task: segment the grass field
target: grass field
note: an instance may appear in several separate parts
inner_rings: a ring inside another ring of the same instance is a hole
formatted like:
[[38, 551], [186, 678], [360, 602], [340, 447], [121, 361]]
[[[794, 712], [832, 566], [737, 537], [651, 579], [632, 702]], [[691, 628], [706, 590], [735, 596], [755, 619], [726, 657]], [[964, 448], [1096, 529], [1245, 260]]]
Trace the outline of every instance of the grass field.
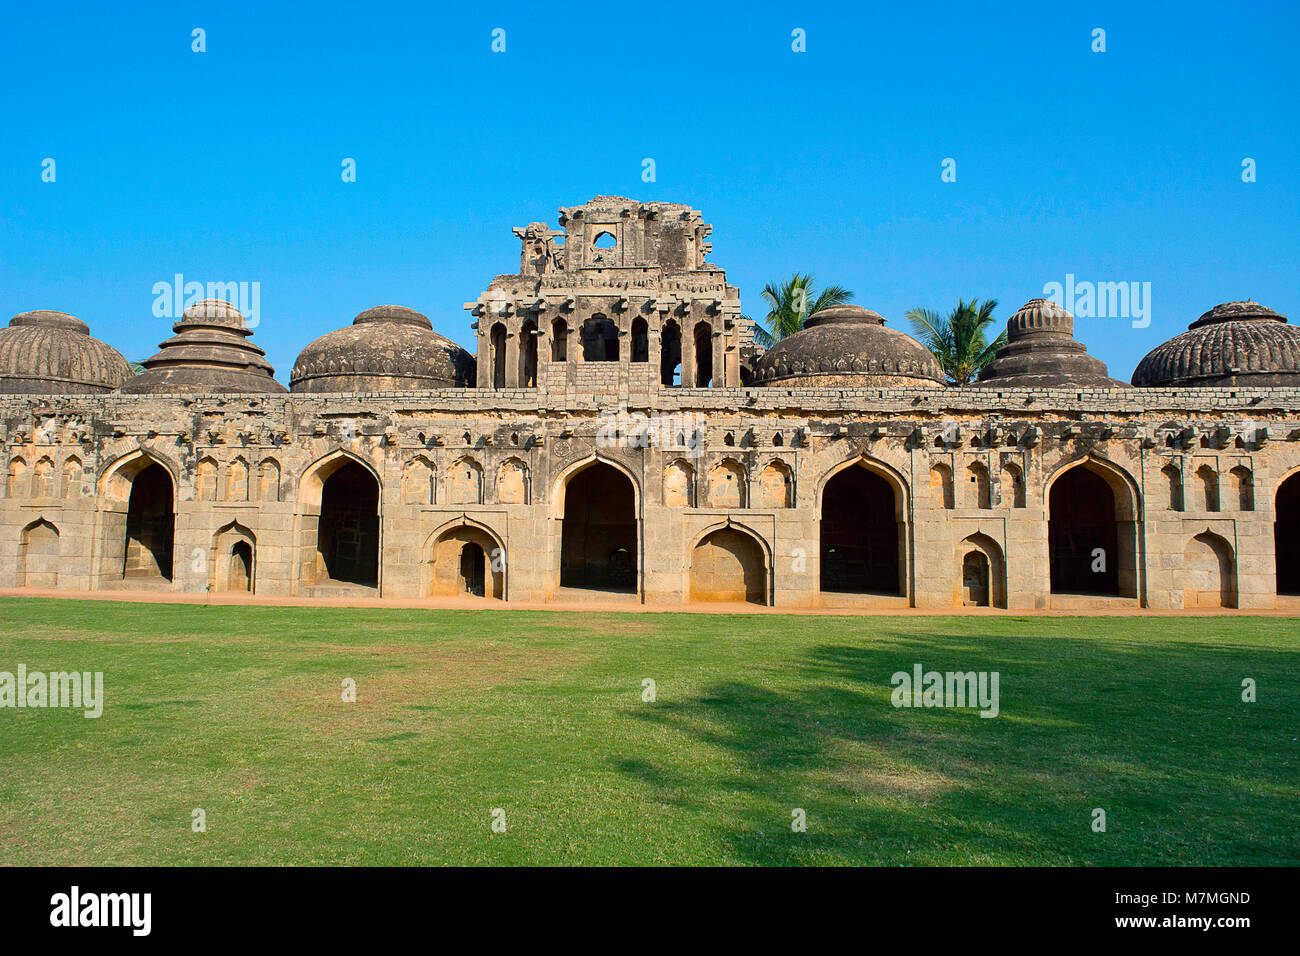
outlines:
[[[1300, 638], [1295, 620], [1260, 618], [837, 617], [217, 607], [0, 599], [0, 669], [103, 671], [106, 704], [99, 720], [69, 710], [0, 709], [0, 864], [1300, 864]], [[889, 677], [920, 662], [926, 669], [999, 672], [1000, 716], [986, 720], [970, 709], [894, 709]], [[1246, 676], [1258, 682], [1258, 703], [1240, 700]], [[793, 809], [806, 810], [808, 832], [791, 832]], [[207, 832], [191, 832], [192, 809], [206, 811]], [[1090, 829], [1094, 807], [1107, 811], [1107, 832]], [[356, 680], [357, 702], [342, 701], [343, 679]], [[493, 809], [505, 810], [506, 832], [491, 830]], [[642, 701], [644, 678], [656, 681], [657, 700]]]

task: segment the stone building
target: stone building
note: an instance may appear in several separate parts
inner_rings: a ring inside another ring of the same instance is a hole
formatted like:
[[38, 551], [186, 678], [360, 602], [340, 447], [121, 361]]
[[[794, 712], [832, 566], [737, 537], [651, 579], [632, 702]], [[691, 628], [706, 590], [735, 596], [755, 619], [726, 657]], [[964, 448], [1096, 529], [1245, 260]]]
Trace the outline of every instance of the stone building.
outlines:
[[25, 312], [0, 331], [0, 430], [4, 471], [0, 515], [0, 587], [433, 598], [474, 593], [489, 601], [746, 602], [792, 608], [1300, 607], [1300, 336], [1285, 318], [1252, 301], [1217, 306], [1143, 360], [1128, 387], [1074, 339], [1073, 318], [1049, 301], [1032, 299], [1008, 321], [1009, 341], [975, 386], [948, 388], [932, 355], [873, 311], [845, 305], [810, 316], [804, 329], [762, 354], [723, 270], [708, 261], [710, 228], [690, 206], [604, 197], [560, 211], [559, 231], [537, 222], [514, 231], [522, 246], [519, 273], [497, 276], [473, 303], [474, 354], [434, 333], [427, 317], [405, 306], [378, 306], [306, 346], [283, 389], [235, 308], [217, 300], [194, 303], [140, 375], [78, 320], [58, 312]]

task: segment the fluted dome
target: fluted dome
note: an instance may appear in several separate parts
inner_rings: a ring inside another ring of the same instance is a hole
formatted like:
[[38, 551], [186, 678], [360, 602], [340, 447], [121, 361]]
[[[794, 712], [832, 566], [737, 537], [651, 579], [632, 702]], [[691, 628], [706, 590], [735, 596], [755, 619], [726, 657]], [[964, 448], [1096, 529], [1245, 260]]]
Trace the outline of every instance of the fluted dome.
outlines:
[[782, 340], [754, 361], [753, 382], [762, 386], [800, 380], [818, 386], [917, 386], [932, 387], [945, 384], [945, 376], [935, 356], [919, 342], [902, 332], [885, 327], [885, 319], [876, 312], [854, 305], [838, 305], [819, 311], [808, 318], [801, 330]]
[[1205, 313], [1189, 326], [1189, 330], [1158, 346], [1145, 356], [1135, 370], [1131, 383], [1139, 387], [1183, 386], [1300, 385], [1300, 330], [1288, 324], [1285, 317], [1256, 302], [1247, 300], [1220, 304]]
[[420, 312], [398, 305], [382, 305], [360, 312], [350, 326], [327, 333], [310, 343], [299, 355], [290, 377], [291, 391], [321, 393], [435, 389], [472, 385], [475, 366], [474, 359], [467, 351], [433, 330], [431, 321]]
[[0, 330], [0, 393], [45, 394], [89, 394], [110, 392], [132, 377], [131, 365], [123, 356], [109, 345], [90, 336], [88, 325], [71, 315], [59, 311], [40, 310], [21, 313], [12, 318], [7, 329]]
[[122, 386], [121, 391], [127, 393], [165, 393], [188, 392], [228, 393], [267, 393], [284, 392], [285, 388], [273, 378], [274, 370], [265, 358], [265, 352], [248, 340], [252, 334], [242, 314], [229, 302], [219, 299], [204, 299], [187, 308], [173, 329], [177, 334], [161, 343], [159, 352], [143, 363], [145, 370]]
[[1109, 377], [1106, 365], [1100, 360], [1087, 354], [1086, 346], [1074, 339], [1074, 316], [1060, 305], [1047, 298], [1035, 298], [1026, 303], [1008, 320], [1006, 345], [998, 351], [993, 361], [980, 374], [978, 384], [991, 387], [1088, 387], [1127, 388], [1126, 383]]

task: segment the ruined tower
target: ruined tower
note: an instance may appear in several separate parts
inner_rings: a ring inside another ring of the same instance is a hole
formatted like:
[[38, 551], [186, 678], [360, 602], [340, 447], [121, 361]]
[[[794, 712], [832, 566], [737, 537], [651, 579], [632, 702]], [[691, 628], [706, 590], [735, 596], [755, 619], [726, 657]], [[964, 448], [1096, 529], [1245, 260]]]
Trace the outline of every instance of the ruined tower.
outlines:
[[559, 210], [559, 231], [537, 222], [513, 230], [522, 243], [520, 272], [496, 277], [476, 301], [464, 305], [477, 318], [477, 380], [479, 388], [538, 388], [540, 396], [578, 393], [651, 398], [661, 387], [720, 387], [741, 385], [741, 350], [752, 344], [752, 331], [742, 319], [738, 289], [727, 284], [724, 270], [708, 262], [711, 228], [690, 205], [606, 197]]

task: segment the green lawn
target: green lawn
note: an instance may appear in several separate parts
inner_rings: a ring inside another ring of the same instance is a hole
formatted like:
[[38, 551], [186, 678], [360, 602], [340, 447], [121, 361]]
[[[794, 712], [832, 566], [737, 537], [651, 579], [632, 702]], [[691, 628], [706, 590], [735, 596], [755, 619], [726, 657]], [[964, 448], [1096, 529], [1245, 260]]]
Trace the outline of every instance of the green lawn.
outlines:
[[[98, 721], [67, 710], [0, 709], [0, 864], [1175, 864], [1300, 864], [1300, 643], [1295, 620], [1260, 618], [855, 617], [206, 607], [2, 598], [0, 605], [0, 669], [104, 671], [106, 708]], [[1000, 717], [982, 720], [974, 710], [892, 708], [890, 675], [918, 663], [927, 669], [1000, 672]], [[1244, 677], [1258, 682], [1258, 703], [1241, 702]], [[357, 680], [358, 702], [341, 701], [342, 679]], [[791, 832], [792, 809], [807, 811], [808, 832]], [[191, 810], [206, 810], [207, 833], [191, 832]], [[1107, 810], [1107, 832], [1089, 828], [1096, 807]], [[657, 681], [657, 701], [642, 702], [642, 679]], [[505, 810], [506, 833], [490, 829], [493, 808]]]

